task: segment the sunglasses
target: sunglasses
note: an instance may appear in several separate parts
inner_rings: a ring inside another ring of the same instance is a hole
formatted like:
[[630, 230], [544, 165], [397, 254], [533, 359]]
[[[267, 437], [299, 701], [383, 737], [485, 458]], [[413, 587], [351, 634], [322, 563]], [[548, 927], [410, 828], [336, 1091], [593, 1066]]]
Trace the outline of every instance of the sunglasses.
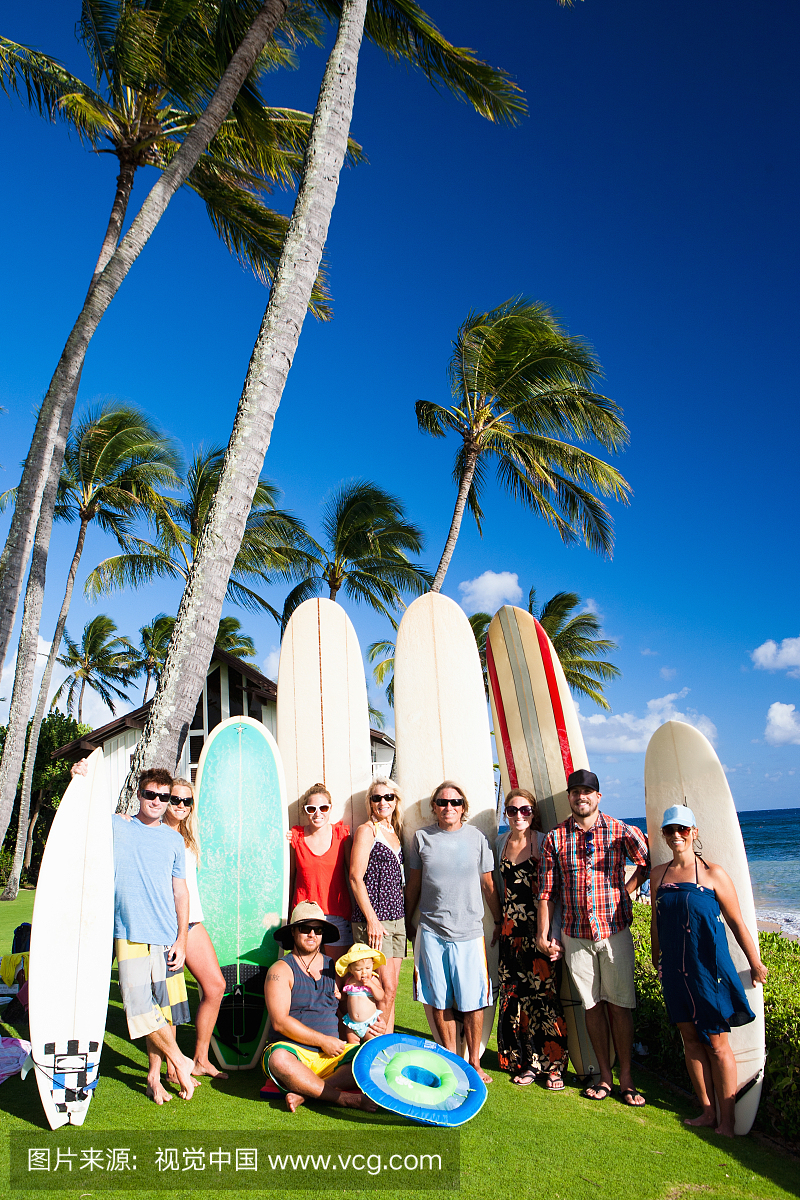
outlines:
[[456, 808], [462, 807], [464, 803], [463, 799], [454, 800], [450, 799], [436, 799], [433, 804], [439, 808], [445, 808], [449, 806]]
[[144, 798], [151, 801], [156, 800], [165, 804], [170, 802], [170, 794], [167, 792], [157, 792], [149, 789], [145, 789], [139, 792], [139, 795]]
[[320, 925], [310, 925], [302, 924], [297, 926], [298, 930], [302, 933], [305, 933], [320, 936], [323, 934], [323, 927]]
[[528, 817], [532, 815], [533, 811], [532, 807], [527, 805], [523, 806], [510, 806], [505, 809], [507, 815], [521, 815], [525, 817]]
[[194, 804], [194, 799], [192, 798], [188, 799], [180, 797], [169, 797], [169, 804], [174, 807], [182, 805], [188, 808], [192, 808]]
[[669, 825], [662, 828], [665, 835], [670, 836], [677, 832], [685, 838], [691, 830], [691, 828], [683, 825]]
[[324, 814], [330, 811], [331, 804], [313, 805], [306, 804], [304, 807], [304, 811], [309, 815], [313, 815], [318, 812]]
[[374, 794], [370, 797], [371, 803], [388, 802], [393, 802], [397, 800], [396, 794]]

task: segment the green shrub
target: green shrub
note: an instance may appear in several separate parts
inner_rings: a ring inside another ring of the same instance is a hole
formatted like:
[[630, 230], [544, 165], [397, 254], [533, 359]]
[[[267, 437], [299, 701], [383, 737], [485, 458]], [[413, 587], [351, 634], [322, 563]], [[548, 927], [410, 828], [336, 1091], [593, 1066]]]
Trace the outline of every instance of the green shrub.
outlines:
[[[764, 989], [766, 1046], [767, 1054], [764, 1085], [758, 1123], [794, 1144], [800, 1143], [800, 945], [773, 933], [761, 933], [759, 937], [761, 957], [769, 972]], [[634, 1012], [635, 1041], [648, 1049], [642, 1064], [677, 1085], [691, 1092], [691, 1084], [685, 1066], [682, 1042], [676, 1027], [669, 1024], [659, 981], [651, 963], [650, 906], [635, 904], [632, 930], [636, 955], [637, 1008]]]

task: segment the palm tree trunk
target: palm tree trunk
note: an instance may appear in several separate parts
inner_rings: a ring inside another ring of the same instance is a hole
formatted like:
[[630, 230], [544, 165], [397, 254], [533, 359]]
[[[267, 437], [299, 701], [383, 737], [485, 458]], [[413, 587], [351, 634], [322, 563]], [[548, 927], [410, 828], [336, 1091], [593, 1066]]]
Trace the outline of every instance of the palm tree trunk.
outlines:
[[[38, 635], [45, 584], [48, 550], [52, 530], [53, 514], [60, 473], [60, 465], [56, 468], [56, 456], [61, 462], [70, 421], [63, 413], [57, 438], [58, 454], [53, 454], [40, 517], [37, 525], [26, 592], [6, 739], [0, 764], [0, 846], [4, 838], [13, 808], [24, 755], [26, 733], [33, 696], [33, 683], [38, 651]], [[20, 808], [20, 825], [27, 825], [28, 811], [27, 805], [24, 812]]]
[[327, 64], [311, 128], [300, 185], [266, 311], [251, 359], [216, 493], [201, 534], [150, 713], [132, 761], [120, 804], [127, 806], [138, 773], [151, 763], [176, 766], [196, 706], [215, 640], [227, 585], [269, 444], [276, 413], [297, 346], [324, 247], [347, 146], [367, 0], [344, 0], [337, 38]]
[[[61, 642], [71, 601], [77, 570], [81, 557], [89, 520], [82, 518], [75, 551], [68, 576], [63, 600], [47, 661], [27, 742], [20, 805], [20, 820], [13, 868], [4, 892], [0, 896], [0, 901], [14, 899], [18, 891], [21, 862], [26, 840], [19, 833], [24, 827], [21, 815], [29, 813], [33, 774], [38, 750], [39, 738], [55, 662]], [[17, 780], [13, 786], [16, 793]], [[38, 807], [32, 821], [38, 813]]]
[[142, 703], [142, 705], [146, 704], [147, 700], [147, 696], [149, 689], [151, 678], [151, 673], [148, 669], [146, 672], [146, 683]]
[[114, 201], [112, 207], [106, 232], [92, 278], [90, 290], [106, 266], [118, 244], [134, 181], [136, 167], [133, 163], [121, 161]]
[[120, 240], [100, 274], [93, 280], [82, 309], [68, 339], [43, 402], [19, 486], [17, 501], [0, 563], [0, 664], [4, 661], [8, 649], [27, 562], [43, 498], [51, 459], [56, 453], [59, 472], [63, 455], [54, 450], [62, 415], [67, 412], [67, 426], [71, 420], [79, 378], [89, 344], [103, 316], [174, 195], [184, 183], [224, 121], [252, 67], [289, 6], [290, 0], [266, 0], [229, 64], [209, 104], [151, 190], [127, 234]]
[[454, 552], [478, 458], [478, 451], [476, 448], [467, 455], [465, 471], [460, 484], [450, 528], [441, 559], [431, 589], [432, 593], [440, 591]]
[[28, 828], [23, 860], [23, 867], [26, 871], [30, 868], [32, 859], [33, 837], [35, 828], [41, 809], [43, 793], [43, 789], [38, 789], [32, 812], [31, 813]]
[[79, 695], [78, 710], [78, 723], [82, 723], [82, 707], [86, 684], [86, 678], [83, 676]]

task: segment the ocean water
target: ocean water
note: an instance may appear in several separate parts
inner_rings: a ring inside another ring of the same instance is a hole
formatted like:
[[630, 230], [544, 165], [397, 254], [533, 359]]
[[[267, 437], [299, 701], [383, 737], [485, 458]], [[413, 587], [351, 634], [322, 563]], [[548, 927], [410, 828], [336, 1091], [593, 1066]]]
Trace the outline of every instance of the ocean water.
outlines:
[[[738, 815], [748, 860], [756, 908], [759, 916], [765, 919], [778, 921], [800, 931], [800, 808], [789, 809], [744, 811]], [[631, 818], [629, 822], [646, 831], [645, 818]]]

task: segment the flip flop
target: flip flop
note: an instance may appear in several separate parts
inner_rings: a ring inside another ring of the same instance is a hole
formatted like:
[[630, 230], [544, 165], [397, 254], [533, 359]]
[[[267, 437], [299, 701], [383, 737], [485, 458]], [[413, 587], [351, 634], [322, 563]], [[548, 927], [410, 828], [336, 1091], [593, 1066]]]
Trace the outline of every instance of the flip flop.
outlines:
[[[646, 1098], [634, 1087], [622, 1089], [620, 1093], [626, 1106], [640, 1108], [646, 1106]], [[641, 1103], [636, 1102], [640, 1099]]]
[[534, 1071], [530, 1069], [520, 1074], [516, 1078], [512, 1078], [512, 1082], [517, 1086], [530, 1086], [535, 1080], [536, 1076]]
[[564, 1082], [559, 1072], [550, 1072], [547, 1077], [544, 1084], [545, 1090], [556, 1092], [563, 1090], [565, 1087]]
[[590, 1085], [581, 1092], [582, 1096], [593, 1101], [603, 1101], [612, 1093], [612, 1086], [602, 1082], [596, 1085]]

